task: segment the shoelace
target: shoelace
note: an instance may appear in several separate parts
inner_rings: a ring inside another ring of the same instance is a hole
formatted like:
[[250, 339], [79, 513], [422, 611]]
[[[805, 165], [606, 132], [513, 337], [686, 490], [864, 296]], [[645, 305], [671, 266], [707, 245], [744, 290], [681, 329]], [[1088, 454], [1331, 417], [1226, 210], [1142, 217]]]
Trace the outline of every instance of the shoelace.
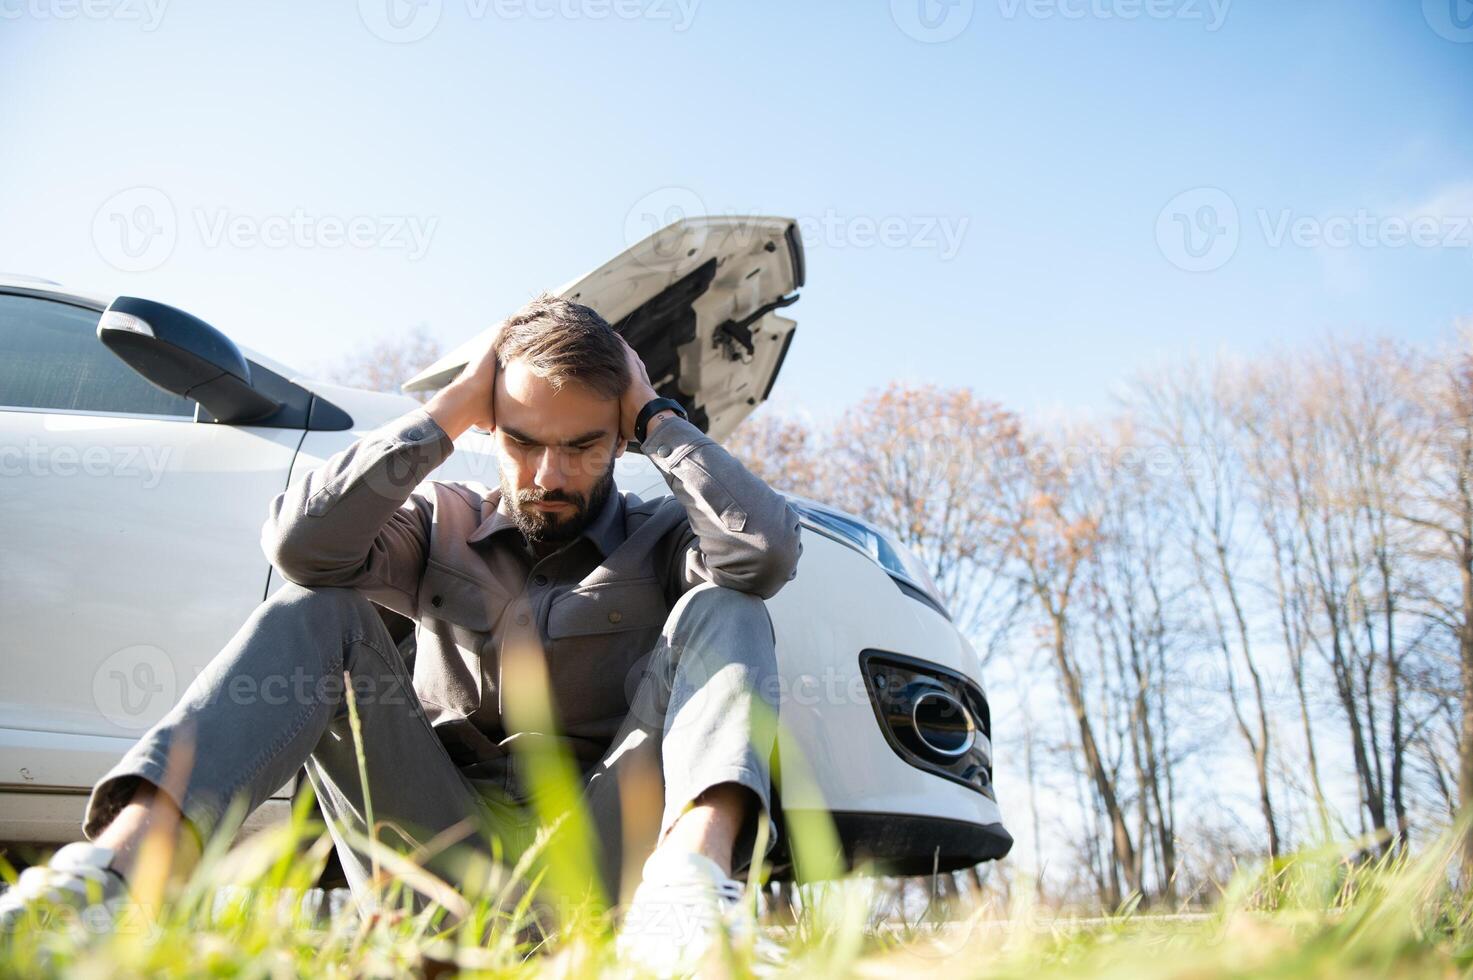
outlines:
[[714, 889], [719, 900], [725, 903], [736, 904], [742, 900], [744, 892], [740, 883], [731, 879], [726, 880], [715, 883]]

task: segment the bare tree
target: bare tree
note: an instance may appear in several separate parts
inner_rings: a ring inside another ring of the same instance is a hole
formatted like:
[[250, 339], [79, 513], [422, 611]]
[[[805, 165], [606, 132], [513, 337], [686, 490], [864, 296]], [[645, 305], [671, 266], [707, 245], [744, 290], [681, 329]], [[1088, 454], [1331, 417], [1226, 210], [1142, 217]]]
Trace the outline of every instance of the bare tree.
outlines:
[[803, 419], [778, 415], [764, 409], [759, 409], [741, 423], [726, 441], [725, 447], [740, 459], [751, 472], [774, 488], [824, 501], [832, 495], [827, 485], [819, 444], [820, 434]]
[[[346, 358], [326, 366], [324, 374], [329, 381], [375, 391], [399, 393], [401, 384], [442, 356], [441, 346], [423, 323], [400, 333], [386, 334], [359, 349]], [[428, 399], [428, 393], [418, 393], [410, 395], [423, 403]]]
[[[1026, 697], [1024, 760], [1035, 838], [1062, 837], [1078, 861], [1037, 886], [1054, 899], [1088, 892], [1112, 906], [1134, 892], [1144, 900], [1191, 904], [1246, 856], [1283, 853], [1302, 802], [1323, 835], [1370, 831], [1384, 847], [1409, 846], [1420, 820], [1439, 825], [1470, 807], [1473, 758], [1473, 343], [1466, 335], [1451, 355], [1434, 358], [1404, 344], [1328, 344], [1207, 370], [1178, 363], [1139, 383], [1127, 408], [1099, 429], [1026, 431], [1017, 416], [964, 390], [898, 384], [868, 396], [829, 427], [758, 412], [729, 444], [772, 485], [847, 509], [889, 532], [917, 556], [983, 656], [1005, 656], [1019, 684], [1034, 684], [1038, 654], [1053, 666], [1043, 681], [1052, 698], [994, 688], [994, 698]], [[1218, 712], [1231, 723], [1253, 767], [1262, 833], [1254, 845], [1187, 759], [1216, 749]], [[896, 886], [899, 904], [955, 898], [956, 875]], [[1346, 784], [1330, 742], [1345, 747], [1360, 805], [1338, 814], [1331, 803]], [[1273, 685], [1282, 678], [1291, 715], [1279, 716]], [[1071, 805], [1040, 814], [1047, 793], [1062, 795]], [[1203, 665], [1212, 665], [1213, 684], [1192, 680]]]
[[1296, 386], [1284, 372], [1266, 365], [1249, 368], [1235, 393], [1234, 418], [1243, 435], [1245, 473], [1268, 552], [1272, 578], [1271, 600], [1293, 680], [1307, 761], [1310, 786], [1322, 836], [1328, 837], [1332, 817], [1321, 774], [1309, 694], [1309, 676], [1305, 656], [1309, 646], [1313, 599], [1301, 556], [1302, 544], [1293, 496], [1284, 491], [1303, 452], [1301, 416], [1295, 404]]
[[1375, 714], [1367, 712], [1377, 779], [1390, 804], [1395, 825], [1395, 844], [1405, 845], [1410, 826], [1405, 790], [1405, 762], [1407, 745], [1405, 659], [1410, 651], [1398, 629], [1412, 573], [1404, 527], [1395, 518], [1406, 510], [1407, 472], [1422, 434], [1414, 392], [1420, 366], [1411, 351], [1389, 342], [1369, 346], [1349, 345], [1330, 350], [1316, 365], [1325, 373], [1320, 386], [1333, 397], [1332, 420], [1347, 485], [1340, 504], [1348, 511], [1352, 532], [1347, 541], [1352, 563], [1363, 572], [1352, 580], [1355, 614], [1360, 626], [1362, 657], [1362, 685], [1368, 710], [1384, 704], [1386, 710], [1384, 746]]
[[1085, 672], [1076, 638], [1076, 602], [1084, 585], [1084, 575], [1099, 538], [1100, 514], [1076, 461], [1078, 456], [1037, 439], [1031, 447], [1020, 479], [1004, 482], [997, 502], [1005, 522], [1009, 552], [1042, 620], [1065, 702], [1077, 736], [1084, 771], [1109, 828], [1113, 856], [1108, 874], [1098, 875], [1106, 900], [1116, 905], [1123, 897], [1113, 875], [1122, 874], [1127, 891], [1141, 893], [1140, 865], [1112, 766], [1098, 735], [1089, 705]]
[[1015, 581], [1006, 574], [1006, 532], [993, 502], [1006, 482], [1014, 479], [1023, 466], [1024, 449], [1017, 417], [996, 404], [979, 400], [969, 390], [895, 384], [868, 396], [840, 419], [824, 447], [831, 501], [893, 533], [899, 541], [920, 556], [958, 626], [974, 639], [985, 660], [1007, 636], [1021, 601]]
[[[1465, 325], [1454, 348], [1427, 375], [1421, 392], [1428, 419], [1426, 442], [1411, 476], [1416, 489], [1403, 519], [1424, 533], [1421, 555], [1449, 574], [1444, 588], [1431, 583], [1419, 595], [1427, 616], [1454, 640], [1459, 684], [1457, 807], [1464, 821], [1473, 821], [1473, 325]], [[1473, 880], [1473, 833], [1464, 837], [1464, 874]]]
[[1142, 464], [1135, 430], [1127, 417], [1119, 421], [1101, 457], [1106, 465], [1091, 468], [1092, 492], [1101, 503], [1099, 539], [1090, 561], [1092, 616], [1102, 652], [1108, 648], [1118, 680], [1117, 697], [1122, 701], [1121, 736], [1131, 754], [1136, 790], [1139, 877], [1145, 881], [1145, 856], [1150, 854], [1156, 869], [1156, 893], [1171, 903], [1176, 900], [1176, 815], [1171, 792], [1173, 759], [1169, 749], [1172, 703], [1167, 663], [1181, 652], [1172, 648], [1176, 630], [1172, 611], [1181, 593], [1170, 585], [1171, 540], [1175, 518], [1163, 486]]
[[[1204, 373], [1190, 367], [1138, 383], [1143, 425], [1176, 456], [1176, 482], [1186, 511], [1182, 523], [1201, 602], [1209, 618], [1211, 636], [1221, 652], [1228, 703], [1238, 730], [1253, 760], [1269, 855], [1276, 857], [1283, 851], [1272, 796], [1270, 769], [1272, 730], [1264, 672], [1250, 626], [1242, 570], [1255, 543], [1243, 525], [1248, 518], [1243, 470], [1227, 404], [1226, 378], [1223, 372]], [[1250, 703], [1246, 710], [1238, 679], [1239, 664], [1248, 674]]]

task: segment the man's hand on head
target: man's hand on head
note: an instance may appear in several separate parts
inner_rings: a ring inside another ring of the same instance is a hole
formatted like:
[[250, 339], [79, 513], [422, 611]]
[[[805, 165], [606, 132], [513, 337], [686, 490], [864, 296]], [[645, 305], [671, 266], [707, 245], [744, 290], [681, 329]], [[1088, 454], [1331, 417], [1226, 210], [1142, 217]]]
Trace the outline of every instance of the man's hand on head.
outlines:
[[[493, 395], [499, 367], [495, 346], [504, 327], [503, 322], [487, 333], [460, 374], [426, 404], [426, 410], [453, 440], [473, 425], [488, 431], [495, 430]], [[636, 351], [621, 336], [631, 380], [620, 402], [620, 434], [623, 442], [635, 440], [634, 426], [641, 409], [658, 395], [650, 381], [646, 367]], [[646, 428], [647, 435], [654, 432], [658, 425], [676, 413], [663, 411], [653, 416]]]
[[426, 404], [426, 410], [447, 434], [453, 440], [473, 425], [490, 432], [495, 430], [493, 395], [499, 367], [495, 346], [505, 326], [504, 321], [490, 330], [472, 352], [470, 359], [459, 375]]
[[[624, 347], [631, 380], [621, 401], [620, 420], [621, 439], [626, 443], [635, 439], [634, 427], [640, 411], [649, 402], [659, 396], [651, 384], [646, 367], [637, 353], [621, 335], [619, 338]], [[652, 417], [646, 428], [647, 435], [653, 433], [660, 423], [675, 414], [667, 410], [658, 413]]]

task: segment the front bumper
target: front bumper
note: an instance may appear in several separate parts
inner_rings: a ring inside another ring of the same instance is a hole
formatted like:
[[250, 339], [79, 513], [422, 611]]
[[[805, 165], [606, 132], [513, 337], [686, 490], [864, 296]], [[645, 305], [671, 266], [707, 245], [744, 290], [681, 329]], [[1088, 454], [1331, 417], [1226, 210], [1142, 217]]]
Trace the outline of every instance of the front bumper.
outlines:
[[[957, 869], [1005, 856], [1012, 845], [991, 785], [992, 747], [976, 652], [951, 622], [932, 607], [904, 593], [884, 571], [863, 555], [818, 535], [807, 536], [798, 576], [768, 602], [776, 633], [781, 692], [776, 766], [777, 799], [790, 818], [799, 812], [825, 812], [831, 817], [846, 866], [867, 862], [876, 870], [899, 875]], [[982, 700], [976, 741], [952, 761], [917, 758], [885, 717], [896, 714], [873, 685], [874, 673], [863, 666], [876, 660], [908, 664], [940, 676], [964, 679]], [[773, 855], [774, 874], [789, 874], [786, 826], [801, 820], [779, 820], [779, 844]]]

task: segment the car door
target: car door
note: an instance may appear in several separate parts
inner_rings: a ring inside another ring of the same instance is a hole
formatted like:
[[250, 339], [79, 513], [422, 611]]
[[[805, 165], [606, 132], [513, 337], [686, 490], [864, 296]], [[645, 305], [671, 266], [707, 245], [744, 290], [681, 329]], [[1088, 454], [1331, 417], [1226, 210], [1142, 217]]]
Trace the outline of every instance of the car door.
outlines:
[[155, 388], [108, 351], [95, 335], [102, 304], [48, 291], [0, 287], [0, 646], [4, 662], [0, 694], [0, 793], [85, 791], [169, 707], [208, 660], [226, 643], [266, 592], [269, 566], [257, 542], [269, 500], [285, 486], [302, 430], [197, 423], [195, 403]]

